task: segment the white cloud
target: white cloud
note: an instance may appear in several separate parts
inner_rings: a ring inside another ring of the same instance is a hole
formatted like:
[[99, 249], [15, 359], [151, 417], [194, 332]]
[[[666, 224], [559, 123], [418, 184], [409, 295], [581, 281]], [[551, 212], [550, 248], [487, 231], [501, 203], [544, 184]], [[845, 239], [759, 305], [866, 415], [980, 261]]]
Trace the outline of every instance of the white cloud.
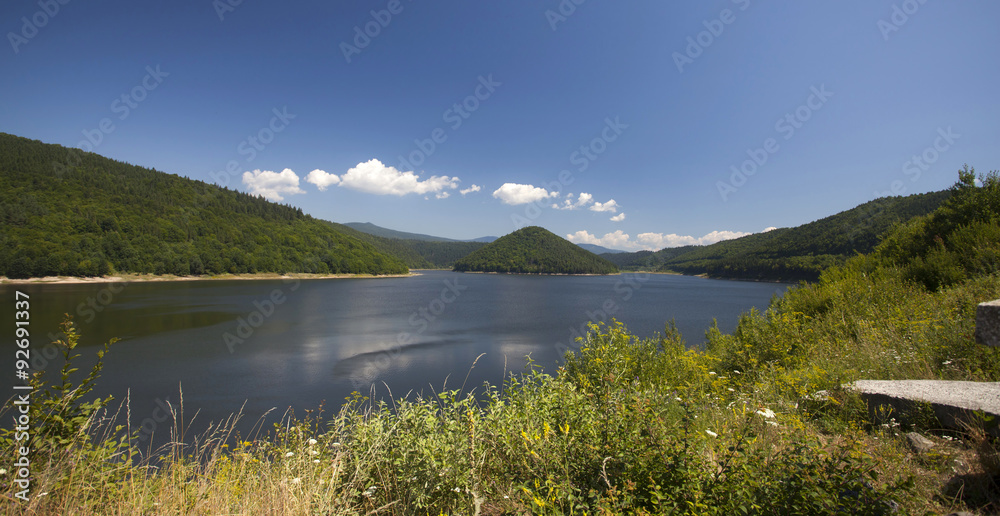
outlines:
[[448, 189], [457, 189], [459, 181], [458, 177], [434, 176], [422, 181], [413, 171], [402, 172], [390, 166], [386, 166], [377, 159], [373, 159], [367, 162], [360, 163], [341, 176], [340, 186], [372, 194], [401, 196], [413, 193], [419, 194], [438, 193]]
[[624, 220], [626, 216], [624, 212], [610, 218], [610, 220], [614, 222], [620, 222]]
[[435, 198], [440, 199], [444, 199], [449, 197], [451, 192], [443, 191], [438, 193], [435, 196]]
[[473, 184], [468, 188], [460, 190], [460, 194], [464, 196], [465, 195], [469, 193], [478, 192], [482, 189], [479, 185]]
[[306, 193], [299, 186], [299, 177], [290, 169], [286, 168], [281, 172], [255, 170], [251, 172], [247, 171], [243, 173], [242, 182], [248, 187], [250, 194], [261, 195], [272, 201], [283, 201], [285, 195], [292, 195]]
[[669, 247], [677, 247], [687, 245], [709, 245], [720, 241], [743, 237], [753, 233], [726, 231], [714, 231], [701, 237], [685, 236], [674, 234], [648, 233], [642, 233], [637, 236], [637, 241], [644, 249], [657, 250]]
[[492, 194], [494, 198], [500, 199], [504, 204], [513, 205], [517, 205], [531, 203], [559, 195], [554, 192], [549, 192], [543, 188], [537, 187], [530, 185], [511, 183], [505, 183]]
[[552, 204], [552, 208], [560, 210], [572, 210], [586, 206], [593, 201], [593, 196], [588, 193], [580, 193], [576, 202], [574, 203], [572, 199], [574, 194], [569, 193], [562, 204]]
[[329, 186], [336, 185], [342, 181], [337, 175], [328, 173], [319, 169], [317, 169], [310, 172], [305, 178], [306, 182], [316, 185], [320, 191], [325, 191]]
[[764, 233], [778, 229], [779, 228], [775, 227], [771, 226], [773, 227], [768, 227], [763, 230]]
[[582, 230], [575, 233], [566, 235], [566, 239], [574, 243], [594, 244], [614, 248], [626, 248], [635, 246], [629, 242], [630, 236], [621, 230], [617, 230], [612, 233], [607, 233], [602, 237], [599, 238], [584, 230]]
[[566, 239], [575, 243], [586, 243], [626, 250], [658, 250], [669, 247], [677, 247], [687, 245], [707, 245], [721, 241], [749, 235], [750, 233], [727, 231], [714, 231], [701, 237], [685, 236], [673, 234], [650, 233], [640, 233], [633, 241], [629, 235], [621, 230], [606, 234], [602, 237], [598, 237], [584, 230], [575, 233], [566, 235]]
[[596, 212], [607, 212], [616, 213], [619, 207], [620, 207], [613, 198], [605, 203], [595, 202], [589, 209]]

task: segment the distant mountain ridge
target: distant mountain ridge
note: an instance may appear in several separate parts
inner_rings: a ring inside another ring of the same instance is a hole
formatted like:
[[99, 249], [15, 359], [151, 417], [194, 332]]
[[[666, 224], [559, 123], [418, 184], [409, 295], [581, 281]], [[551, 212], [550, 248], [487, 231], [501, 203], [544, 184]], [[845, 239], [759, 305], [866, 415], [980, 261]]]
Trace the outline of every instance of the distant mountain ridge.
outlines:
[[537, 274], [613, 274], [618, 272], [618, 268], [612, 263], [540, 227], [532, 226], [518, 230], [482, 247], [455, 263], [454, 270], [461, 272], [483, 272]]
[[391, 238], [403, 240], [414, 240], [438, 242], [457, 242], [457, 240], [429, 235], [398, 231], [382, 227], [369, 222], [350, 222], [343, 225], [364, 233], [387, 238]]

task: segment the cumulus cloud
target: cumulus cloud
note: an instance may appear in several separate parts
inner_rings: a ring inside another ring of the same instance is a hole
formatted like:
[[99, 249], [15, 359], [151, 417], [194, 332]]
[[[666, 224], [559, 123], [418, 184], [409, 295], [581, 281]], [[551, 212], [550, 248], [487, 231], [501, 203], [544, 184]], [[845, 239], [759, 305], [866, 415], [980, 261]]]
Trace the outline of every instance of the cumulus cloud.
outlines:
[[478, 192], [482, 189], [479, 185], [473, 184], [468, 188], [460, 190], [460, 194], [464, 196], [465, 195], [469, 193]]
[[325, 191], [330, 186], [339, 184], [342, 180], [335, 174], [331, 174], [319, 169], [311, 171], [305, 178], [305, 181], [315, 185], [321, 191]]
[[637, 240], [644, 249], [657, 250], [669, 247], [676, 247], [688, 245], [709, 245], [720, 241], [738, 238], [752, 234], [753, 233], [726, 231], [713, 231], [701, 237], [685, 236], [674, 234], [650, 233], [644, 233], [637, 235]]
[[242, 179], [243, 183], [248, 187], [250, 194], [261, 195], [272, 201], [283, 201], [285, 195], [292, 195], [306, 193], [299, 186], [299, 177], [290, 169], [286, 168], [279, 173], [268, 171], [257, 170], [244, 172]]
[[443, 191], [438, 193], [435, 196], [435, 198], [440, 199], [444, 199], [449, 197], [451, 192]]
[[526, 204], [557, 196], [558, 194], [554, 192], [549, 192], [543, 188], [537, 187], [531, 185], [511, 183], [506, 183], [492, 193], [493, 197], [501, 200], [504, 204], [515, 205]]
[[589, 209], [596, 212], [607, 212], [616, 213], [619, 207], [620, 207], [613, 198], [605, 203], [595, 202]]
[[439, 176], [432, 176], [422, 181], [413, 171], [402, 172], [390, 166], [385, 165], [375, 158], [348, 170], [340, 179], [340, 186], [372, 194], [401, 196], [413, 193], [420, 194], [439, 193], [447, 189], [457, 189], [459, 180], [457, 177]]
[[768, 227], [763, 230], [764, 233], [778, 229], [779, 228], [775, 227], [771, 226], [773, 227]]
[[575, 233], [566, 235], [566, 239], [574, 243], [594, 244], [606, 247], [619, 248], [625, 248], [634, 247], [634, 244], [630, 243], [630, 235], [620, 230], [611, 233], [607, 233], [602, 237], [599, 238], [584, 230], [582, 230]]
[[588, 193], [580, 193], [575, 203], [572, 199], [574, 194], [569, 193], [563, 203], [559, 204], [552, 204], [552, 208], [560, 210], [572, 210], [584, 207], [593, 201], [593, 196]]
[[688, 245], [707, 245], [721, 241], [749, 235], [750, 233], [727, 231], [714, 231], [701, 237], [685, 236], [673, 234], [649, 233], [638, 234], [634, 240], [630, 238], [630, 235], [620, 230], [598, 237], [584, 230], [575, 233], [566, 235], [566, 239], [575, 243], [585, 243], [626, 250], [659, 250], [664, 248]]
[[620, 222], [624, 220], [626, 216], [624, 212], [610, 218], [610, 220], [614, 222]]

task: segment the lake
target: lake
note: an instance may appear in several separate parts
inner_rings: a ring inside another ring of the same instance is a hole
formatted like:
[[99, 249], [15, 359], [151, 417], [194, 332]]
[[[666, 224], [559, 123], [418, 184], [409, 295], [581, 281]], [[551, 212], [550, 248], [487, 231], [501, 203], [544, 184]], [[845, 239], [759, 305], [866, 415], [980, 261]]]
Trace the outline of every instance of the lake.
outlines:
[[[586, 321], [608, 321], [612, 316], [625, 323], [631, 332], [644, 337], [660, 333], [672, 318], [690, 346], [700, 344], [714, 317], [724, 333], [734, 330], [739, 315], [753, 307], [765, 309], [773, 295], [785, 292], [786, 284], [717, 280], [674, 275], [554, 276], [466, 274], [425, 270], [417, 277], [314, 280], [221, 280], [116, 284], [0, 285], [6, 326], [13, 333], [13, 303], [16, 289], [31, 295], [32, 365], [55, 372], [61, 366], [51, 345], [63, 313], [73, 314], [81, 335], [82, 373], [88, 370], [100, 345], [112, 337], [121, 337], [105, 358], [105, 368], [96, 390], [99, 396], [111, 394], [120, 400], [130, 393], [133, 424], [164, 438], [169, 423], [155, 422], [165, 401], [177, 405], [182, 386], [186, 418], [200, 410], [199, 421], [221, 420], [245, 406], [245, 420], [251, 423], [270, 408], [316, 409], [325, 399], [327, 410], [335, 409], [355, 390], [368, 394], [374, 383], [377, 395], [439, 391], [446, 388], [477, 387], [484, 381], [499, 383], [508, 372], [523, 372], [528, 355], [546, 371], [554, 371], [565, 350], [576, 347], [575, 338], [586, 333]], [[2, 371], [14, 370], [13, 345], [0, 358]]]

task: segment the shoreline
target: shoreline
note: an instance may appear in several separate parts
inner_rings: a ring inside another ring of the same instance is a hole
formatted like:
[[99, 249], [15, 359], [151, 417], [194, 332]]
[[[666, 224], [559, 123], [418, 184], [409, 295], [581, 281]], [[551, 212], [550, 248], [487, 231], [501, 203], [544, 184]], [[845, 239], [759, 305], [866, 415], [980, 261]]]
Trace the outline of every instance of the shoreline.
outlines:
[[239, 280], [243, 281], [296, 279], [303, 280], [400, 278], [420, 276], [420, 272], [411, 272], [407, 274], [380, 275], [360, 274], [330, 274], [296, 273], [281, 274], [275, 273], [225, 274], [216, 275], [186, 276], [143, 274], [124, 274], [112, 276], [92, 277], [60, 276], [52, 276], [21, 279], [12, 279], [0, 276], [0, 285], [13, 284], [67, 284], [155, 282], [207, 281], [230, 280]]

